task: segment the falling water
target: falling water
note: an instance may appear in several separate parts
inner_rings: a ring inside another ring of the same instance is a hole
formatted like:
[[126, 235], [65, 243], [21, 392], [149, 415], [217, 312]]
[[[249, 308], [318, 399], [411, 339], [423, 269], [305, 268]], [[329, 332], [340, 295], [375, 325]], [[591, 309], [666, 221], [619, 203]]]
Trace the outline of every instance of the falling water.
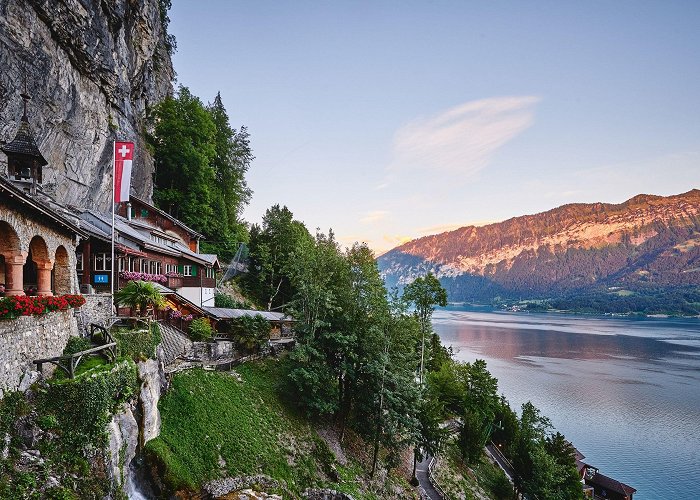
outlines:
[[128, 472], [124, 489], [129, 500], [148, 500], [155, 497], [145, 477], [144, 472], [141, 466], [139, 456], [133, 460], [128, 468]]

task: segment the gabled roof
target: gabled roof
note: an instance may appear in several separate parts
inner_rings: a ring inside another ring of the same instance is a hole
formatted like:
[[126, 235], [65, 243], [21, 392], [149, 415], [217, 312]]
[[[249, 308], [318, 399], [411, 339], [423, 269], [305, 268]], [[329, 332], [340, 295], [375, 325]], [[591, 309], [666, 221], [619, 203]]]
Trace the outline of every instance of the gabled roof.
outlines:
[[179, 220], [174, 217], [166, 212], [135, 196], [130, 195], [130, 199], [132, 199], [148, 207], [155, 212], [174, 223], [174, 224], [190, 233], [193, 236], [198, 239], [204, 238], [204, 235], [197, 232], [190, 228]]
[[603, 488], [607, 490], [622, 494], [627, 496], [631, 495], [637, 491], [636, 489], [623, 483], [600, 473], [596, 473], [592, 478], [586, 481], [587, 484], [595, 485]]
[[72, 233], [83, 237], [87, 237], [87, 233], [81, 229], [74, 223], [67, 218], [50, 208], [45, 204], [22, 191], [5, 178], [0, 177], [0, 192], [4, 193], [8, 200], [14, 200], [26, 208], [47, 218]]
[[[209, 254], [199, 254], [191, 250], [184, 244], [178, 241], [165, 244], [152, 240], [150, 236], [150, 226], [138, 223], [132, 224], [133, 220], [128, 220], [121, 216], [115, 214], [115, 230], [120, 237], [119, 243], [138, 251], [139, 247], [168, 255], [184, 258], [206, 266], [219, 265], [215, 255]], [[105, 214], [90, 210], [85, 210], [81, 215], [81, 227], [85, 225], [86, 230], [92, 235], [104, 241], [111, 241], [111, 215]]]

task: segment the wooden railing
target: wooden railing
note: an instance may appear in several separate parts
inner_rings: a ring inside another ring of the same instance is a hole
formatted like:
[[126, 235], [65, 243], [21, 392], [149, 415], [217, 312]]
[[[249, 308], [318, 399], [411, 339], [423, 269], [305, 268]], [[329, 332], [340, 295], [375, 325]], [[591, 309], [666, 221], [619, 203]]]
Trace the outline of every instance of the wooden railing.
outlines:
[[74, 378], [77, 367], [84, 356], [99, 353], [104, 354], [110, 362], [114, 362], [117, 356], [116, 349], [117, 343], [105, 327], [93, 323], [89, 325], [90, 327], [90, 339], [93, 343], [99, 334], [102, 338], [100, 339], [103, 343], [101, 345], [69, 355], [38, 359], [32, 362], [37, 365], [38, 371], [42, 371], [43, 363], [51, 363], [62, 369], [71, 379]]

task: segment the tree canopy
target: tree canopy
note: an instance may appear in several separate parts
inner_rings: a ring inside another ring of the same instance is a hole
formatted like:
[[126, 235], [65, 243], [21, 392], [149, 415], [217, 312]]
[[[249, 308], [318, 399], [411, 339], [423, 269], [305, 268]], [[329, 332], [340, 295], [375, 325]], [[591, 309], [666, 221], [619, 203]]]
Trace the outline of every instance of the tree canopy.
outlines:
[[241, 211], [250, 200], [251, 192], [245, 181], [245, 175], [253, 159], [246, 127], [236, 130], [231, 127], [219, 93], [211, 105], [207, 106], [186, 87], [180, 86], [176, 95], [167, 97], [149, 112], [151, 131], [147, 137], [149, 145], [153, 148], [155, 167], [154, 184], [154, 201], [158, 207], [206, 236], [201, 248], [208, 252], [217, 253], [222, 260], [232, 258], [238, 243], [247, 239], [246, 226], [240, 219]]

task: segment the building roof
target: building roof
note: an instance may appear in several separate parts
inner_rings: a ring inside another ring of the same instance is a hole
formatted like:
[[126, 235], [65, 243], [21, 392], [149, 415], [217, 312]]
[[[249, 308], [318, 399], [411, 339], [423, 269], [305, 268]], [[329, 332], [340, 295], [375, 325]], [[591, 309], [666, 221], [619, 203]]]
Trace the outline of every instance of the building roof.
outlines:
[[[115, 214], [115, 230], [119, 237], [118, 243], [135, 251], [139, 251], [139, 246], [149, 250], [187, 259], [206, 266], [218, 265], [218, 261], [215, 255], [209, 254], [199, 254], [191, 250], [183, 243], [174, 241], [168, 244], [160, 243], [151, 239], [149, 230], [151, 226], [137, 223]], [[86, 231], [92, 235], [106, 241], [111, 241], [111, 215], [89, 210], [85, 210], [81, 215], [81, 227], [85, 227]]]
[[623, 483], [600, 473], [596, 473], [591, 479], [586, 480], [587, 484], [595, 485], [610, 491], [622, 494], [626, 496], [631, 495], [637, 491], [636, 489]]
[[243, 309], [237, 309], [213, 307], [203, 307], [203, 309], [213, 317], [220, 320], [223, 319], [234, 319], [246, 316], [252, 317], [261, 316], [270, 321], [292, 321], [292, 318], [282, 313], [274, 312]]
[[25, 113], [20, 121], [20, 125], [14, 138], [12, 141], [0, 147], [1, 150], [7, 154], [17, 154], [34, 157], [38, 160], [40, 166], [48, 165], [48, 163], [39, 150], [34, 139], [33, 134], [26, 115]]
[[4, 178], [0, 177], [0, 192], [4, 193], [8, 200], [15, 200], [20, 204], [33, 211], [40, 214], [69, 231], [82, 237], [87, 237], [87, 233], [70, 220], [49, 207], [44, 203], [38, 200], [19, 189], [8, 180]]
[[166, 212], [135, 196], [130, 195], [130, 199], [132, 199], [142, 204], [147, 206], [155, 212], [171, 221], [171, 222], [185, 230], [195, 237], [199, 239], [204, 238], [204, 235], [197, 232], [190, 228], [179, 220], [174, 217]]

